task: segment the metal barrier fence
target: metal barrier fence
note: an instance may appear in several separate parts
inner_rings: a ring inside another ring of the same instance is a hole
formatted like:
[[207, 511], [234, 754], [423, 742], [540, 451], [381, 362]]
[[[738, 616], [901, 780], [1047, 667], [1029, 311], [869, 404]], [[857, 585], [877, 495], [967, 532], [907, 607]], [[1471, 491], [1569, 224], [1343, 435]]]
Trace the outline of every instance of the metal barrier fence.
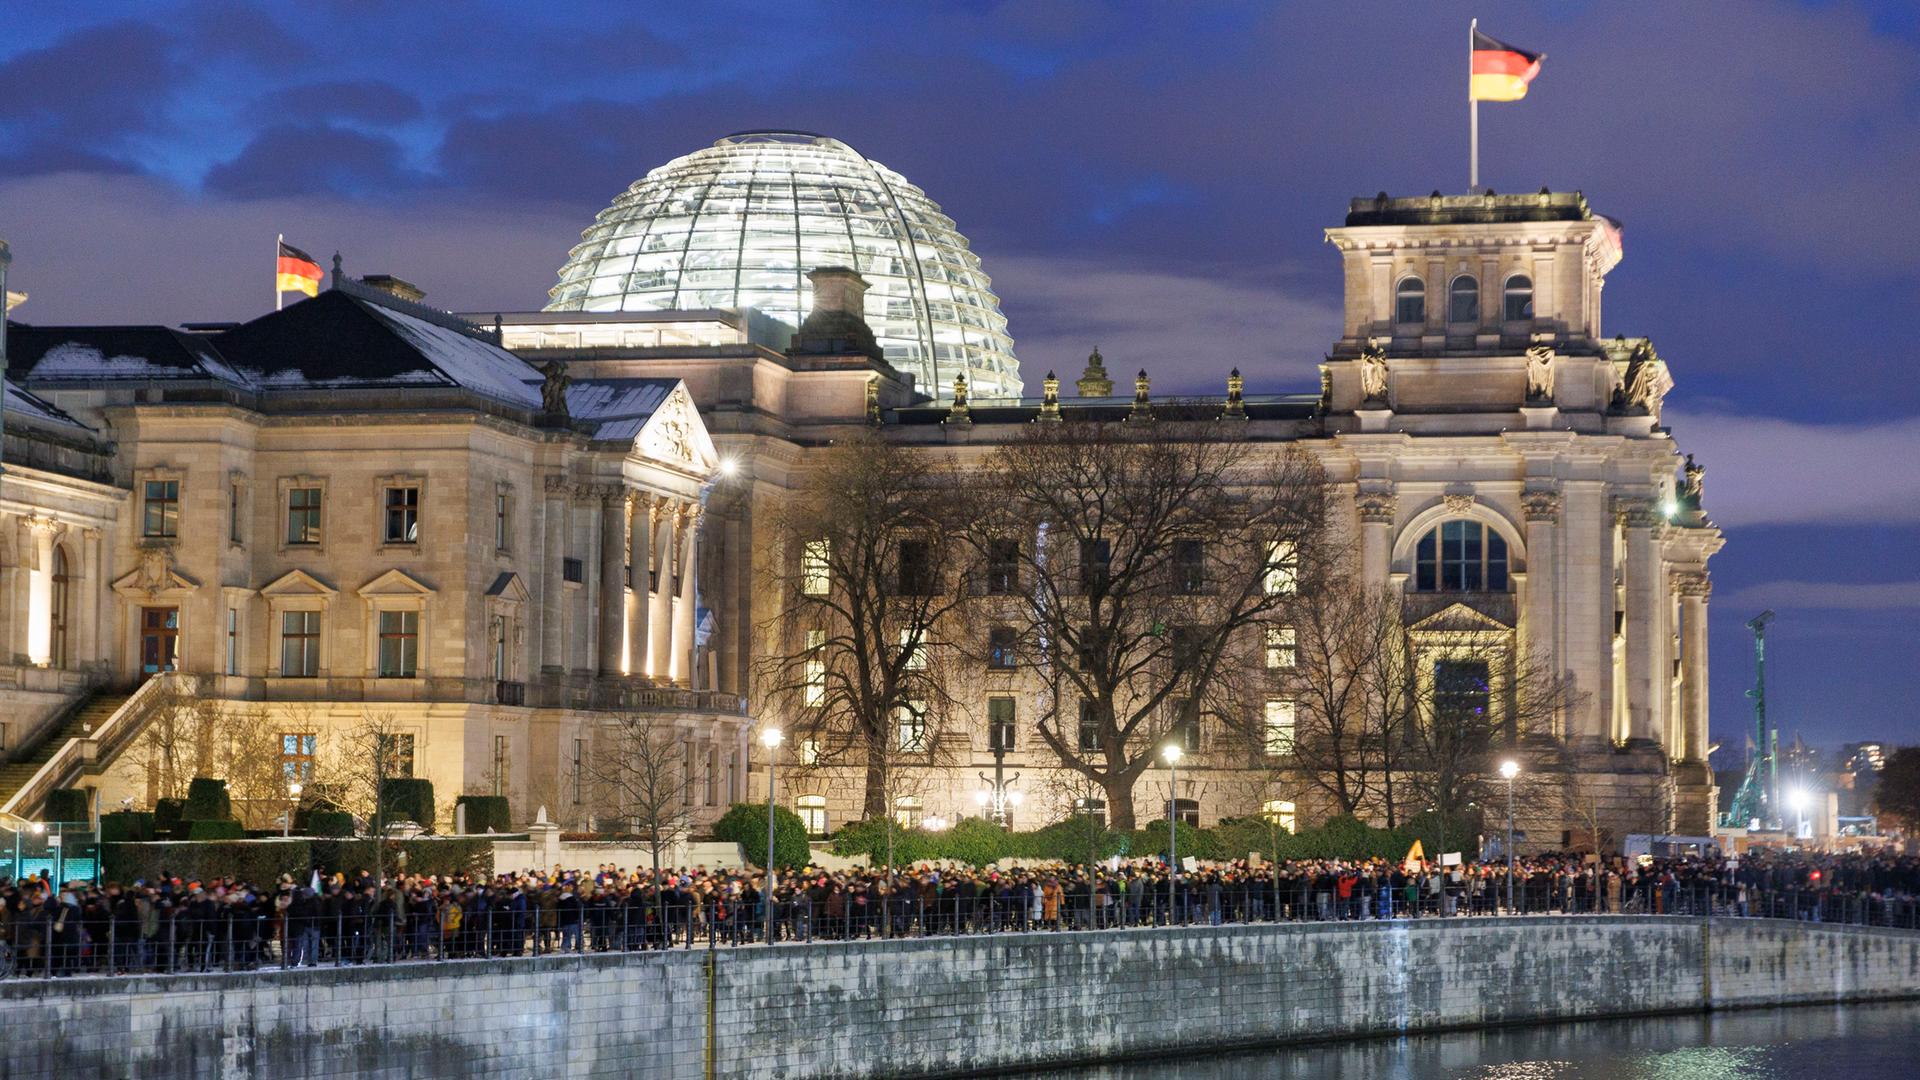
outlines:
[[88, 823], [41, 823], [9, 818], [0, 819], [0, 878], [19, 880], [44, 875], [54, 881], [96, 881], [99, 869], [99, 847], [97, 834]]
[[1057, 905], [1022, 894], [927, 898], [897, 894], [881, 904], [823, 905], [802, 896], [775, 902], [770, 925], [764, 908], [658, 904], [642, 898], [612, 906], [584, 906], [576, 916], [537, 906], [504, 905], [450, 916], [452, 905], [368, 914], [282, 917], [228, 905], [210, 918], [178, 910], [162, 920], [129, 919], [109, 911], [104, 919], [62, 903], [57, 911], [15, 913], [0, 929], [0, 977], [51, 978], [62, 976], [257, 970], [264, 968], [450, 961], [463, 959], [751, 946], [762, 943], [769, 924], [775, 941], [810, 941], [1288, 922], [1454, 919], [1525, 914], [1621, 914], [1771, 918], [1920, 930], [1920, 898], [1806, 889], [1759, 889], [1728, 884], [1666, 885], [1647, 883], [1612, 894], [1582, 895], [1533, 883], [1516, 890], [1511, 910], [1503, 889], [1446, 891], [1358, 890], [1348, 896], [1308, 884], [1279, 890], [1247, 883], [1185, 889], [1170, 899], [1162, 886], [1123, 894], [1104, 904], [1083, 894]]

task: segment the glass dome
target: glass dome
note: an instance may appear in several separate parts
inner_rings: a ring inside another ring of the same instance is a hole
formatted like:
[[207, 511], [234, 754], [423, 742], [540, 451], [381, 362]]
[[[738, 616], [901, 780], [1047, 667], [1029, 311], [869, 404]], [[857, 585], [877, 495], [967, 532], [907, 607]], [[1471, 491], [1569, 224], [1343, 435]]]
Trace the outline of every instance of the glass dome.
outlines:
[[914, 376], [919, 391], [949, 399], [957, 373], [967, 372], [971, 397], [1017, 396], [1023, 388], [1005, 320], [979, 259], [937, 204], [901, 175], [829, 137], [795, 132], [749, 132], [732, 135], [650, 171], [599, 214], [563, 267], [545, 310], [589, 312], [753, 307], [797, 327], [810, 307], [812, 290], [805, 273], [823, 266], [853, 266], [867, 279], [866, 317], [892, 366]]

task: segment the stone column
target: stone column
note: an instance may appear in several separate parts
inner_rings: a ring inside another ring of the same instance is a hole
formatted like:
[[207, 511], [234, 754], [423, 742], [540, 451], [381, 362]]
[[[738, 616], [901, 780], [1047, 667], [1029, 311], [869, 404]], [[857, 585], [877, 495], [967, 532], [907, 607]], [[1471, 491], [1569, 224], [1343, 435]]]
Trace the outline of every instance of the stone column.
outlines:
[[697, 543], [699, 507], [689, 502], [681, 508], [680, 537], [680, 572], [678, 576], [678, 601], [675, 605], [672, 626], [672, 676], [675, 684], [692, 688], [699, 681], [694, 671], [695, 621], [697, 598]]
[[618, 485], [609, 485], [600, 492], [600, 511], [599, 572], [596, 583], [599, 593], [598, 647], [597, 672], [604, 677], [616, 677], [622, 673], [625, 626], [625, 550], [627, 537], [625, 491]]
[[[1523, 614], [1521, 644], [1526, 653], [1558, 670], [1564, 667], [1556, 632], [1557, 622], [1556, 593], [1558, 552], [1555, 540], [1562, 501], [1558, 492], [1545, 489], [1523, 491], [1521, 502], [1526, 522], [1526, 609]], [[1569, 717], [1556, 717], [1556, 735], [1566, 735]]]
[[88, 528], [83, 531], [82, 558], [82, 580], [71, 599], [79, 615], [77, 658], [86, 665], [104, 661], [100, 645], [101, 605], [109, 593], [101, 577], [103, 534], [100, 529]]
[[559, 672], [565, 668], [564, 643], [564, 625], [566, 621], [566, 592], [563, 581], [563, 559], [566, 555], [566, 530], [568, 514], [566, 483], [559, 477], [548, 477], [546, 485], [545, 498], [543, 563], [540, 576], [539, 618], [542, 668]]
[[1661, 634], [1666, 633], [1661, 608], [1661, 573], [1654, 533], [1659, 521], [1650, 499], [1624, 498], [1617, 500], [1626, 535], [1625, 587], [1626, 591], [1626, 677], [1628, 736], [1634, 740], [1660, 741], [1664, 731], [1664, 705], [1668, 692], [1668, 674], [1660, 670]]
[[673, 598], [672, 570], [676, 520], [670, 502], [664, 499], [656, 499], [652, 509], [655, 534], [653, 547], [654, 569], [654, 587], [650, 605], [649, 643], [651, 652], [648, 674], [657, 682], [667, 683], [672, 675], [672, 651], [671, 617]]
[[1392, 533], [1397, 507], [1397, 497], [1389, 490], [1363, 490], [1356, 493], [1356, 511], [1361, 527], [1361, 578], [1368, 587], [1376, 590], [1385, 587], [1389, 579], [1392, 557]]
[[1689, 761], [1705, 761], [1708, 741], [1709, 703], [1708, 668], [1708, 603], [1712, 584], [1705, 571], [1686, 571], [1677, 575], [1675, 584], [1681, 596], [1682, 622], [1681, 663], [1682, 679], [1683, 744], [1673, 749], [1674, 754]]
[[1564, 621], [1564, 649], [1555, 662], [1571, 677], [1579, 699], [1569, 734], [1594, 743], [1612, 740], [1614, 583], [1612, 529], [1599, 480], [1569, 480], [1562, 483], [1563, 514], [1560, 524], [1564, 561], [1559, 583]]
[[51, 661], [53, 581], [53, 539], [61, 525], [50, 517], [35, 516], [25, 520], [33, 541], [34, 561], [29, 582], [27, 648], [29, 662], [45, 667]]
[[644, 676], [647, 666], [648, 652], [649, 578], [651, 566], [651, 496], [635, 491], [628, 494], [628, 593], [625, 606], [626, 624], [626, 674]]

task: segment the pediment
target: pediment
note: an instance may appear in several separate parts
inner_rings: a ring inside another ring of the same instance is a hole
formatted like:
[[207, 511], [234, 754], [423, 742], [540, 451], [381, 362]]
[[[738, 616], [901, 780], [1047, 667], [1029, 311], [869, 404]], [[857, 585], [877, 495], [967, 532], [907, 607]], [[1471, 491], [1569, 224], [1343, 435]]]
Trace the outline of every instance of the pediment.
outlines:
[[293, 569], [260, 590], [262, 595], [271, 597], [282, 596], [319, 596], [330, 597], [337, 594], [337, 590], [327, 585], [303, 570]]
[[676, 386], [646, 420], [634, 440], [634, 452], [643, 458], [681, 470], [704, 476], [717, 469], [719, 458], [713, 443], [684, 384]]
[[118, 593], [143, 595], [150, 598], [165, 595], [177, 595], [190, 592], [199, 588], [199, 582], [180, 572], [173, 564], [169, 550], [157, 548], [141, 552], [141, 563], [137, 568], [114, 581], [111, 587]]
[[1455, 602], [1419, 620], [1408, 627], [1409, 633], [1512, 633], [1513, 628], [1472, 607], [1465, 603]]
[[526, 603], [530, 598], [530, 593], [520, 575], [511, 571], [503, 571], [486, 591], [486, 595], [517, 603]]
[[433, 589], [399, 569], [392, 569], [376, 577], [358, 589], [357, 594], [362, 597], [392, 596], [411, 597], [426, 597], [436, 593]]

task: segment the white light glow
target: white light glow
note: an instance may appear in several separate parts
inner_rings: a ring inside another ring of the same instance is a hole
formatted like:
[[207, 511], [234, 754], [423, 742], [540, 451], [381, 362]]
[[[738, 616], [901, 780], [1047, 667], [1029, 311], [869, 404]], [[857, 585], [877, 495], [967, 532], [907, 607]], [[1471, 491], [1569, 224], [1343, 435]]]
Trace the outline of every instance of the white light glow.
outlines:
[[1016, 807], [1020, 806], [1024, 800], [1024, 795], [1020, 790], [1009, 790], [1006, 795], [1006, 801], [1009, 806]]
[[1520, 770], [1520, 768], [1517, 762], [1510, 759], [1502, 762], [1499, 768], [1500, 775], [1505, 779], [1511, 781], [1516, 777]]
[[1162, 758], [1170, 765], [1174, 764], [1181, 760], [1183, 753], [1181, 748], [1178, 744], [1170, 743], [1162, 747]]
[[974, 792], [974, 800], [977, 806], [985, 807], [991, 799], [991, 794], [984, 790], [978, 790]]
[[779, 728], [769, 727], [763, 729], [760, 735], [760, 741], [764, 747], [771, 749], [780, 745], [783, 739], [783, 733]]

